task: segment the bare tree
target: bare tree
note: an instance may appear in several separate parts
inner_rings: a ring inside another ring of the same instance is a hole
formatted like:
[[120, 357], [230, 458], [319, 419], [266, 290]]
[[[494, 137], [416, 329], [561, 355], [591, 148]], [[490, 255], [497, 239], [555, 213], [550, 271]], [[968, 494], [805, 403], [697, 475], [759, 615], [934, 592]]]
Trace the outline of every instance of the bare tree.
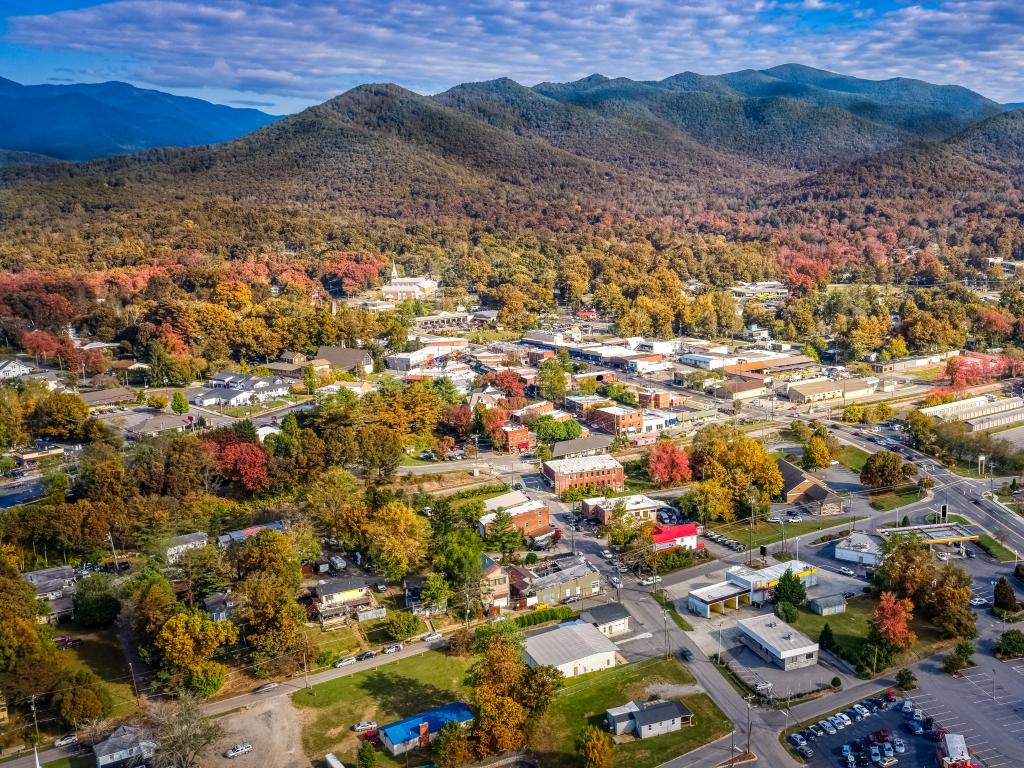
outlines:
[[150, 718], [156, 734], [157, 750], [153, 768], [197, 768], [201, 765], [200, 756], [211, 744], [223, 735], [224, 731], [220, 725], [204, 714], [200, 700], [189, 694], [183, 694], [176, 703], [169, 702], [159, 704], [151, 710]]

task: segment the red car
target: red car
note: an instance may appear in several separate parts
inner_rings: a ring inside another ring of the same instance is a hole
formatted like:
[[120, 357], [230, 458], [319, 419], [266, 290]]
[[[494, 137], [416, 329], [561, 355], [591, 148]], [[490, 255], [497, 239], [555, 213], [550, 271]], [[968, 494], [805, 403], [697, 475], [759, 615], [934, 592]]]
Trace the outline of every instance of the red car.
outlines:
[[891, 740], [891, 735], [889, 730], [885, 729], [881, 729], [878, 734], [879, 743], [883, 743]]
[[888, 690], [885, 695], [889, 702], [895, 702], [897, 697], [894, 690]]
[[936, 742], [942, 742], [946, 734], [946, 730], [940, 727], [931, 733], [932, 739]]

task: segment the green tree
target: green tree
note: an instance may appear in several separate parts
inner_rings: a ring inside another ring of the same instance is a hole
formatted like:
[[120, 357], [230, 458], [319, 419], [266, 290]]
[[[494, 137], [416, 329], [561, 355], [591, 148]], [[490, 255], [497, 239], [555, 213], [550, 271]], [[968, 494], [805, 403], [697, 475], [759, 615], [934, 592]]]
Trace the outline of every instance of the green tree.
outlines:
[[503, 556], [523, 546], [523, 534], [515, 525], [511, 514], [505, 508], [496, 512], [487, 534], [487, 544], [493, 550], [499, 551]]
[[786, 601], [778, 601], [775, 606], [775, 614], [786, 623], [794, 623], [799, 617], [799, 612], [797, 608], [793, 603]]
[[403, 611], [393, 610], [389, 612], [385, 621], [388, 632], [393, 639], [402, 642], [412, 637], [418, 630], [420, 626], [419, 620], [410, 611]]
[[554, 403], [561, 404], [564, 399], [566, 391], [565, 370], [556, 358], [548, 358], [539, 367], [536, 380], [538, 390], [541, 397]]
[[221, 550], [213, 544], [183, 552], [178, 562], [187, 589], [186, 598], [190, 605], [212, 594], [225, 591], [231, 584], [230, 568], [224, 560]]
[[368, 741], [363, 741], [360, 746], [357, 752], [357, 764], [358, 768], [375, 768], [377, 761], [377, 753], [372, 743]]
[[446, 535], [434, 549], [434, 566], [443, 573], [457, 596], [461, 596], [466, 589], [478, 589], [482, 573], [481, 556], [484, 544], [476, 532], [469, 530], [455, 530]]
[[868, 457], [860, 474], [861, 482], [869, 488], [894, 488], [903, 484], [916, 474], [917, 469], [915, 465], [904, 461], [900, 454], [889, 451], [879, 451]]
[[190, 407], [189, 402], [183, 393], [179, 391], [175, 391], [172, 398], [171, 404], [171, 408], [174, 413], [181, 415], [189, 413]]
[[776, 602], [787, 602], [794, 606], [802, 606], [807, 600], [806, 588], [797, 575], [793, 573], [792, 569], [787, 568], [778, 581], [774, 588], [774, 594]]
[[68, 674], [60, 679], [54, 691], [53, 702], [61, 719], [67, 727], [76, 728], [88, 722], [106, 719], [113, 711], [113, 701], [111, 695], [98, 676], [88, 670], [80, 670]]
[[993, 651], [996, 658], [1001, 659], [1014, 659], [1024, 657], [1024, 632], [1014, 629], [1004, 632], [994, 646]]
[[836, 647], [836, 643], [833, 632], [828, 622], [826, 622], [823, 627], [819, 635], [819, 646], [826, 650], [832, 650]]
[[896, 683], [898, 688], [905, 691], [915, 688], [917, 684], [916, 676], [913, 671], [907, 668], [901, 668], [896, 675]]
[[86, 628], [102, 628], [111, 626], [119, 614], [122, 605], [114, 592], [112, 576], [105, 574], [91, 574], [78, 582], [72, 599], [75, 621]]
[[421, 603], [425, 606], [432, 607], [444, 608], [447, 604], [451, 597], [451, 588], [442, 573], [431, 572], [427, 577], [421, 589], [420, 596]]
[[994, 591], [994, 604], [995, 608], [1005, 611], [1013, 611], [1017, 610], [1018, 602], [1011, 583], [1002, 575], [997, 582]]

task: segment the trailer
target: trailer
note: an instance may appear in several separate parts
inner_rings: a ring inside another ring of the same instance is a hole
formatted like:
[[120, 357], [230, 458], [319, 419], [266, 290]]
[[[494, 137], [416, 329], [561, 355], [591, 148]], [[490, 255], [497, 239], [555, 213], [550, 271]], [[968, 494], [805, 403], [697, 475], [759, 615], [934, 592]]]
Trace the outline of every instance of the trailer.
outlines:
[[945, 734], [936, 752], [936, 763], [938, 768], [975, 768], [967, 749], [964, 737], [958, 734]]

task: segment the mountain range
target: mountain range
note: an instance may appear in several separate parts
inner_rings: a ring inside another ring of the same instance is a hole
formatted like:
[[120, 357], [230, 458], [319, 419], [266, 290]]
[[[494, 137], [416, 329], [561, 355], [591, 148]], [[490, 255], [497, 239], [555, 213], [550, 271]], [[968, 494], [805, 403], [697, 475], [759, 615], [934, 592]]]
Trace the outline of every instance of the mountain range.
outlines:
[[64, 160], [86, 160], [162, 146], [187, 146], [228, 141], [279, 119], [255, 109], [237, 109], [200, 100], [137, 88], [122, 82], [58, 85], [23, 85], [0, 77], [0, 149], [32, 153]]
[[[322, 237], [325, 217], [449, 226], [456, 222], [512, 230], [574, 230], [611, 217], [622, 221], [684, 219], [713, 211], [769, 223], [845, 219], [837, 201], [861, 213], [844, 226], [894, 221], [888, 210], [942, 210], [946, 225], [970, 203], [982, 207], [1021, 200], [1024, 111], [1012, 111], [968, 89], [905, 79], [871, 81], [793, 65], [713, 76], [684, 73], [654, 82], [593, 75], [571, 83], [542, 83], [531, 88], [506, 79], [460, 85], [430, 97], [389, 84], [365, 85], [225, 143], [181, 149], [153, 149], [82, 165], [11, 163], [0, 177], [0, 225], [10, 222], [26, 233], [55, 224], [92, 244], [97, 229], [127, 237], [146, 219], [150, 228], [138, 236], [170, 248], [190, 239], [173, 219], [154, 224], [154, 205], [187, 207], [193, 220], [197, 208], [218, 206], [217, 247], [233, 239], [281, 247], [282, 236], [271, 227], [240, 229], [257, 209], [266, 220], [297, 216]], [[72, 206], [87, 213], [67, 214]]]

